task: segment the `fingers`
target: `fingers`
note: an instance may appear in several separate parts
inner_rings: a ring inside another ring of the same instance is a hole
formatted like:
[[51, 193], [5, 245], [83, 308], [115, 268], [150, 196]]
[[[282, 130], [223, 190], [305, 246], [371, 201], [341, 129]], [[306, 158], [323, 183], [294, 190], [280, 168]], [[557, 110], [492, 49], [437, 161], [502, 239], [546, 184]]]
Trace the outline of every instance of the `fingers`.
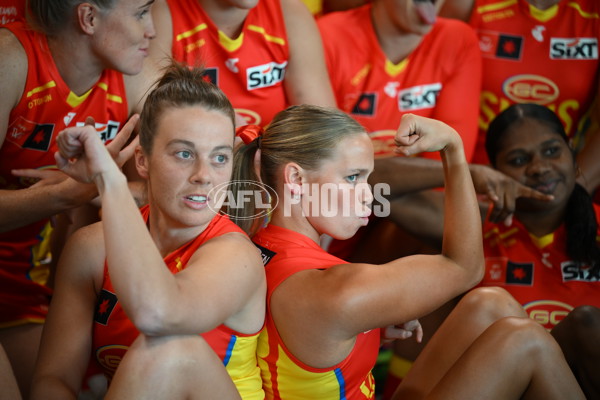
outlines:
[[127, 122], [119, 132], [111, 143], [106, 146], [115, 159], [118, 153], [128, 141], [133, 131], [139, 120], [139, 114], [134, 114]]

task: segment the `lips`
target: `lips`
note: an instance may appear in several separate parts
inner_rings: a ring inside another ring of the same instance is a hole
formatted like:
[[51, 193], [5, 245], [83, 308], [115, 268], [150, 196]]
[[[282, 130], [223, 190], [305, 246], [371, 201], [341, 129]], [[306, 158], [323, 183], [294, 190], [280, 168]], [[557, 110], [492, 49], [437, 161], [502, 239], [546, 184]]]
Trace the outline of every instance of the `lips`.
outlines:
[[205, 203], [208, 201], [208, 197], [204, 195], [192, 195], [188, 196], [185, 196], [186, 200], [198, 203]]
[[532, 184], [534, 185], [530, 185], [530, 187], [536, 190], [545, 194], [553, 194], [557, 187], [559, 182], [558, 180], [550, 180], [552, 181], [548, 181]]
[[435, 6], [433, 0], [413, 0], [418, 14], [421, 19], [423, 23], [431, 25], [435, 23], [437, 16], [437, 11]]

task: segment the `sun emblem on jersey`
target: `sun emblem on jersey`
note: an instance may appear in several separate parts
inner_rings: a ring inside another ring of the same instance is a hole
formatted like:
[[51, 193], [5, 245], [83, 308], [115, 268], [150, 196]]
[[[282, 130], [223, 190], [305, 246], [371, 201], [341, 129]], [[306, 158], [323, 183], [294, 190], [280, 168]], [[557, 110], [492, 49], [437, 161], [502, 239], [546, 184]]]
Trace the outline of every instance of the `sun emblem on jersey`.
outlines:
[[532, 30], [531, 33], [535, 40], [539, 42], [543, 42], [544, 41], [544, 37], [543, 34], [546, 28], [544, 26], [540, 25], [537, 25], [539, 26], [535, 26]]

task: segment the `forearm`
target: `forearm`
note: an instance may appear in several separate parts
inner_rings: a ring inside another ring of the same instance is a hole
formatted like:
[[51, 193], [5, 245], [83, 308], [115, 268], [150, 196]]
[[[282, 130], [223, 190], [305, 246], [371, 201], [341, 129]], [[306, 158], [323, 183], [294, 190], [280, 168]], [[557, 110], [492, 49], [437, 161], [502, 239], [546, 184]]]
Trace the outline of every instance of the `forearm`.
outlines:
[[79, 183], [69, 178], [60, 183], [18, 190], [0, 190], [0, 232], [7, 232], [30, 224], [52, 216], [83, 204], [91, 200], [97, 192], [93, 185]]
[[123, 307], [138, 329], [145, 333], [163, 316], [164, 303], [173, 298], [176, 284], [172, 275], [165, 266], [163, 259], [154, 242], [141, 216], [129, 189], [125, 177], [120, 172], [107, 179], [100, 179], [96, 181], [101, 195], [103, 228], [109, 272], [117, 295]]
[[447, 148], [441, 152], [444, 165], [444, 171], [446, 184], [444, 206], [444, 228], [442, 253], [466, 271], [469, 278], [468, 286], [475, 285], [481, 278], [483, 271], [483, 254], [481, 218], [479, 208], [468, 165], [464, 156], [464, 152], [459, 143]]
[[369, 184], [374, 185], [380, 183], [388, 184], [391, 190], [390, 197], [393, 198], [409, 193], [440, 187], [444, 186], [444, 177], [443, 166], [441, 162], [434, 160], [416, 157], [391, 157], [375, 160], [375, 167], [373, 172], [369, 178]]

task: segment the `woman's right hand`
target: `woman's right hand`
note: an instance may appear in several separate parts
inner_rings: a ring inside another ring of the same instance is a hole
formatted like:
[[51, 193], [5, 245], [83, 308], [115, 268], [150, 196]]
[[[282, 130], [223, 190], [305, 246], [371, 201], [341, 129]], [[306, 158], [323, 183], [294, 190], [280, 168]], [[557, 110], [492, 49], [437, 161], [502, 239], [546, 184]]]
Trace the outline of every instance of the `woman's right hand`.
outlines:
[[432, 152], [453, 149], [462, 149], [462, 140], [457, 132], [450, 126], [440, 121], [412, 114], [404, 114], [396, 133], [395, 140], [397, 147], [395, 151], [406, 156], [414, 155], [423, 152]]

